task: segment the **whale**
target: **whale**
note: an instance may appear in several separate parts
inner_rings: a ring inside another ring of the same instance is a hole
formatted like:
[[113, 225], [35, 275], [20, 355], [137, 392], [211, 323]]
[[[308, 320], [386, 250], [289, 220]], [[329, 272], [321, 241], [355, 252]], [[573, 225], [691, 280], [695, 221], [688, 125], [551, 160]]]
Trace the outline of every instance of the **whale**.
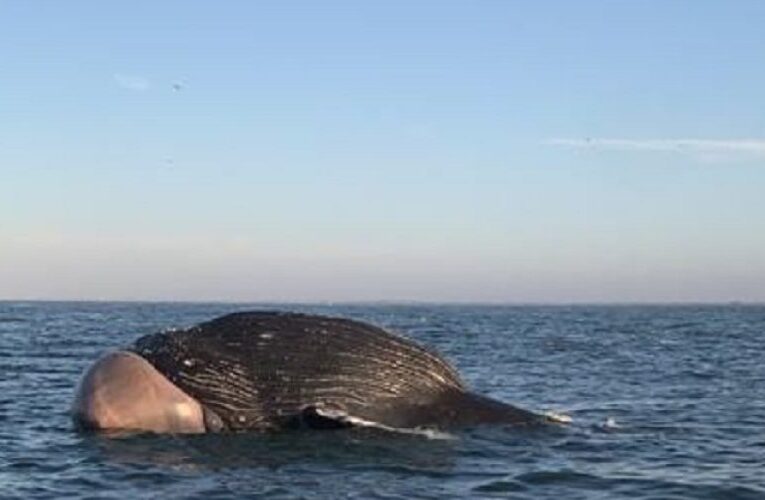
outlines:
[[276, 311], [231, 313], [185, 329], [171, 329], [143, 336], [130, 345], [104, 355], [86, 369], [76, 389], [70, 412], [77, 429], [100, 431], [139, 431], [162, 433], [268, 432], [295, 429], [339, 429], [363, 426], [375, 426], [388, 429], [430, 429], [443, 430], [487, 424], [526, 426], [546, 424], [550, 418], [471, 391], [456, 371], [440, 354], [396, 333], [368, 323], [344, 318]]

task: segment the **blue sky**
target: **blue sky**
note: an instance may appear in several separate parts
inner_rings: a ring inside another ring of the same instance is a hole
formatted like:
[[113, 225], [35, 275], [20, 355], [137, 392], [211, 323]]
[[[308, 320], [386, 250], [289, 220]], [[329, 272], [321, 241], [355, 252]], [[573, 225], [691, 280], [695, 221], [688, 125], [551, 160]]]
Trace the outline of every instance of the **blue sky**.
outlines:
[[612, 2], [608, 1], [162, 2], [6, 1], [0, 1], [0, 298], [169, 300], [308, 301], [401, 300], [517, 302], [765, 301], [765, 3], [757, 1]]

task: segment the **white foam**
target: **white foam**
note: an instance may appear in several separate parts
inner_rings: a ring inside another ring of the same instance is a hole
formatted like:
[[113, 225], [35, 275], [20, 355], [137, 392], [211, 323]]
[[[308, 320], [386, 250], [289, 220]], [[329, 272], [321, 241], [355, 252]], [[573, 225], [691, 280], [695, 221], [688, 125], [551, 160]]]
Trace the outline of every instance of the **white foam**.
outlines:
[[611, 417], [607, 417], [603, 423], [600, 426], [606, 429], [616, 429], [621, 427], [616, 421], [615, 419]]
[[551, 421], [557, 423], [568, 424], [572, 422], [573, 418], [569, 415], [560, 412], [552, 411], [548, 411], [543, 414], [547, 418]]

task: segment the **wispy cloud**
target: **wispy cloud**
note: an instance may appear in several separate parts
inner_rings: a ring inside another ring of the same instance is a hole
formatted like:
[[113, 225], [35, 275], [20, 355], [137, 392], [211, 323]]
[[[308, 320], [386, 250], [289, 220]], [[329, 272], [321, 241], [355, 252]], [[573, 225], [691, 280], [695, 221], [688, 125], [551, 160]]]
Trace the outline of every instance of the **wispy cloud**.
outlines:
[[670, 152], [704, 155], [726, 156], [733, 155], [746, 155], [765, 156], [765, 139], [655, 139], [641, 140], [618, 138], [586, 138], [582, 139], [562, 138], [548, 139], [545, 144], [555, 146], [577, 149], [625, 151]]
[[112, 75], [116, 83], [121, 87], [129, 90], [141, 92], [149, 89], [150, 85], [150, 81], [144, 77], [135, 75], [116, 74]]

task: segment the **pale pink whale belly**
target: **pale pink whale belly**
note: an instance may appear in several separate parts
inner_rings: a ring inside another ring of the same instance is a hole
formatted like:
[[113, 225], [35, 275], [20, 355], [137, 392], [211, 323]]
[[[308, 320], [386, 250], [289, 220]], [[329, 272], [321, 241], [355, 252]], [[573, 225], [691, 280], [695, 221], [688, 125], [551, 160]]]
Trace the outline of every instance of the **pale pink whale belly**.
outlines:
[[164, 433], [205, 433], [205, 427], [202, 408], [198, 402], [173, 384], [147, 361], [136, 354], [126, 351], [117, 351], [100, 358], [84, 375], [77, 390], [71, 410], [74, 420], [83, 427], [100, 430], [131, 430]]

